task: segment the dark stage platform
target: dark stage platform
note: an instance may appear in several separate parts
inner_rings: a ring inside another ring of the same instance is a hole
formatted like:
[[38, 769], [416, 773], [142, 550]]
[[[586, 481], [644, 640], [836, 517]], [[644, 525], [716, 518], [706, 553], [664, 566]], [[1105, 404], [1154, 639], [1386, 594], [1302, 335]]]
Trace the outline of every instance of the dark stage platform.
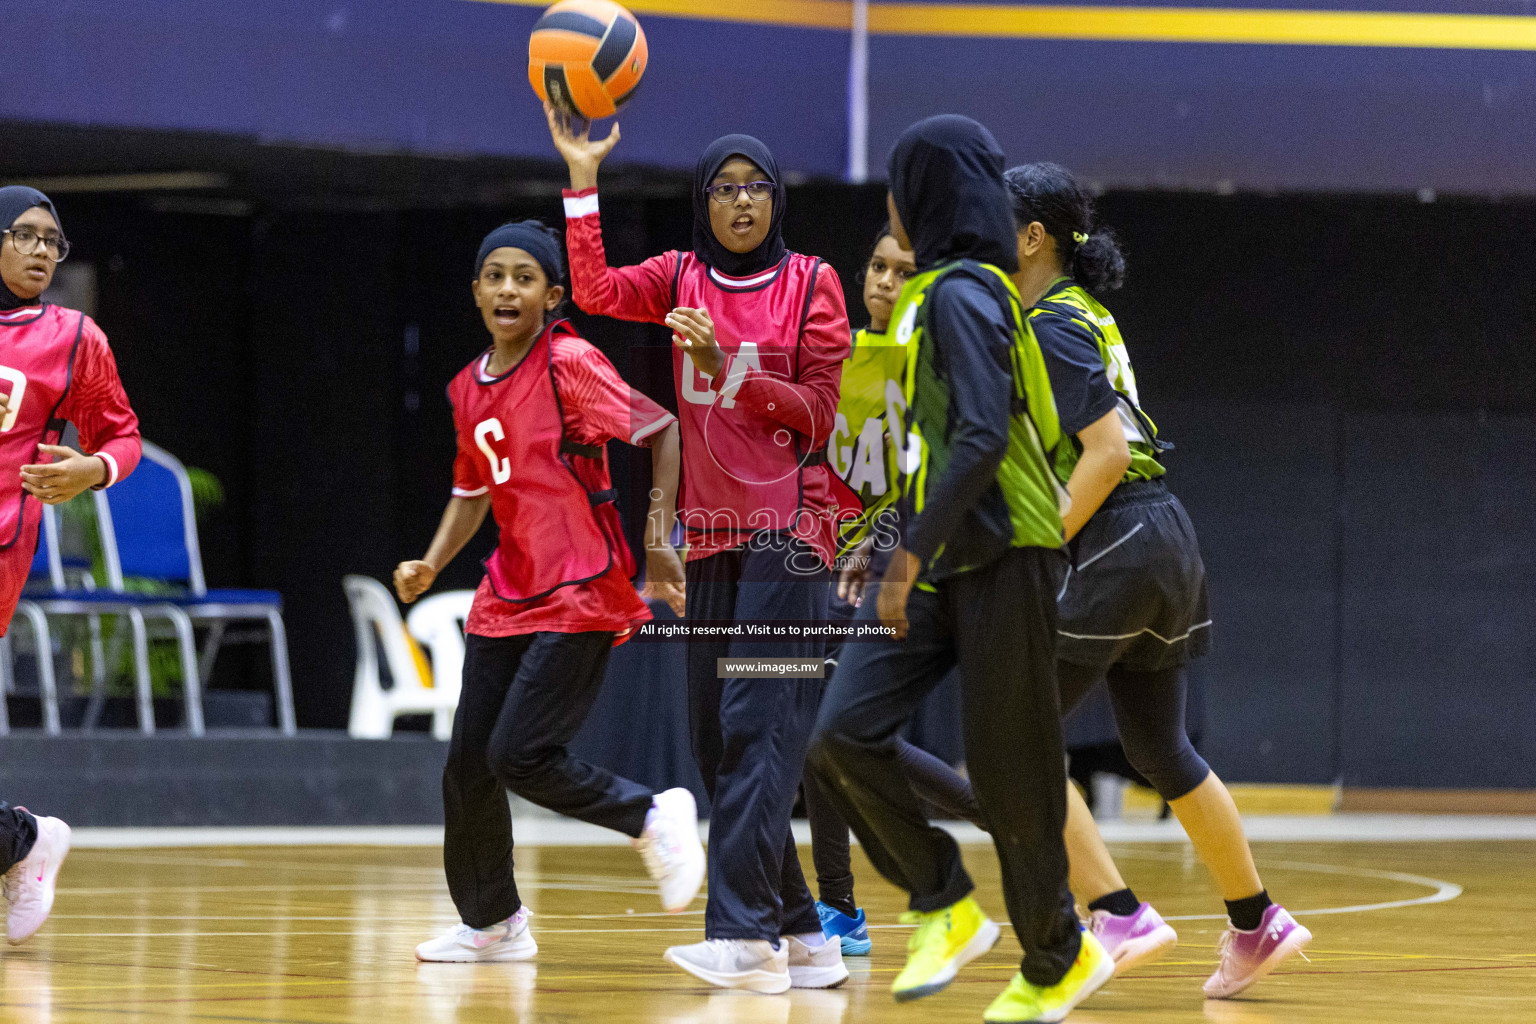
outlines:
[[440, 778], [447, 747], [424, 734], [403, 734], [388, 740], [353, 740], [341, 731], [309, 730], [287, 739], [268, 732], [212, 731], [203, 740], [164, 734], [151, 737], [110, 731], [51, 737], [19, 730], [0, 740], [0, 799], [63, 818], [76, 826], [436, 825], [442, 822]]

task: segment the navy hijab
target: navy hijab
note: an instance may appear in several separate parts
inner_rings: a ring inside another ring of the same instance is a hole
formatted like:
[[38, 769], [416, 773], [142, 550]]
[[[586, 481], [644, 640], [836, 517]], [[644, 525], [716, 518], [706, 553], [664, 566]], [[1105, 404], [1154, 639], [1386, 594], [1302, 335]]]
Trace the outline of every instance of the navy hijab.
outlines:
[[[702, 262], [728, 276], [743, 277], [758, 273], [777, 265], [786, 253], [781, 228], [786, 206], [786, 194], [777, 164], [767, 146], [751, 135], [733, 134], [718, 139], [708, 146], [696, 164], [692, 201], [694, 253]], [[704, 193], [724, 165], [737, 156], [747, 159], [761, 169], [773, 184], [772, 207], [768, 233], [757, 247], [746, 253], [735, 253], [725, 247], [714, 234], [709, 217], [709, 205], [714, 202]]]
[[1008, 192], [1003, 175], [1005, 157], [991, 133], [977, 121], [958, 115], [938, 115], [913, 124], [899, 137], [888, 159], [888, 182], [897, 213], [914, 248], [916, 266], [922, 271], [944, 262], [964, 258], [992, 264], [1011, 274], [1018, 269], [1016, 231]]
[[[24, 213], [31, 208], [40, 206], [46, 208], [62, 231], [62, 222], [48, 197], [40, 191], [24, 186], [8, 186], [0, 189], [0, 231], [7, 229]], [[9, 310], [39, 303], [39, 299], [21, 299], [0, 281], [0, 311]]]

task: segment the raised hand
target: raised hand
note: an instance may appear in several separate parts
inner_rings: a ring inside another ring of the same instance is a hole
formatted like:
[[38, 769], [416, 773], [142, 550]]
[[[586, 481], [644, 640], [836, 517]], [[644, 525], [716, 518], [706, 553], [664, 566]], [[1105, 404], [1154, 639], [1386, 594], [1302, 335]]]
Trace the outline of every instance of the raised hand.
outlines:
[[606, 139], [594, 141], [590, 137], [590, 122], [579, 132], [573, 131], [567, 119], [546, 102], [544, 108], [555, 147], [567, 164], [571, 177], [571, 187], [578, 191], [593, 187], [597, 184], [597, 168], [620, 140], [619, 125], [615, 122]]

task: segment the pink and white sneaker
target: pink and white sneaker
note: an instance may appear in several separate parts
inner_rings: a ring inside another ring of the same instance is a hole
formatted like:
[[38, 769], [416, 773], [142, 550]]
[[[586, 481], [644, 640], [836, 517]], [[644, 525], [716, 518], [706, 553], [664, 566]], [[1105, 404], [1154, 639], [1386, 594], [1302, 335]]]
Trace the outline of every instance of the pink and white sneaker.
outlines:
[[650, 876], [656, 881], [662, 906], [668, 913], [680, 913], [687, 909], [703, 884], [706, 873], [705, 853], [698, 832], [698, 817], [694, 798], [688, 789], [675, 788], [656, 794], [646, 816], [642, 835], [631, 842], [640, 853]]
[[57, 818], [36, 816], [37, 837], [29, 854], [5, 873], [0, 885], [8, 909], [6, 924], [8, 941], [14, 945], [22, 944], [39, 929], [49, 916], [54, 902], [57, 875], [70, 849], [71, 830], [67, 824]]
[[1220, 962], [1217, 969], [1204, 984], [1203, 991], [1208, 998], [1223, 999], [1237, 995], [1267, 975], [1292, 954], [1300, 952], [1312, 939], [1310, 931], [1301, 925], [1280, 905], [1272, 905], [1265, 911], [1259, 928], [1252, 931], [1241, 931], [1229, 926], [1220, 939]]
[[1117, 916], [1101, 910], [1092, 912], [1088, 930], [1097, 938], [1114, 960], [1116, 976], [1160, 957], [1177, 944], [1177, 934], [1148, 903], [1142, 902], [1134, 915]]
[[510, 918], [484, 929], [476, 929], [462, 923], [437, 938], [421, 943], [416, 947], [415, 956], [419, 961], [461, 963], [521, 961], [532, 959], [537, 953], [537, 946], [527, 924], [531, 912], [524, 906]]

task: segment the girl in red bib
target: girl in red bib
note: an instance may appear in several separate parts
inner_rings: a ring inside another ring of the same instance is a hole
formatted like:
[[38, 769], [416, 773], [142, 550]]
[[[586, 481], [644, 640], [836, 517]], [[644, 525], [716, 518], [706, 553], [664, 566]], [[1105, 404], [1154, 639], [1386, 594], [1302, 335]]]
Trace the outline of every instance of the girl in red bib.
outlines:
[[[36, 552], [42, 504], [58, 505], [91, 488], [106, 488], [131, 473], [142, 455], [138, 422], [121, 385], [106, 336], [88, 316], [40, 300], [69, 249], [56, 211], [45, 194], [23, 186], [0, 187], [0, 637], [6, 633]], [[39, 928], [51, 910], [57, 871], [69, 849], [70, 828], [57, 818], [39, 817], [0, 801], [0, 862], [9, 942], [22, 943]], [[86, 455], [58, 444], [67, 421], [76, 423]]]
[[473, 292], [494, 344], [462, 370], [448, 386], [459, 440], [452, 496], [425, 558], [401, 563], [394, 574], [397, 592], [407, 604], [421, 595], [492, 513], [500, 535], [468, 616], [463, 682], [444, 775], [446, 875], [462, 924], [415, 950], [422, 961], [475, 962], [529, 959], [537, 952], [513, 876], [512, 831], [506, 789], [547, 808], [628, 834], [636, 843], [669, 911], [685, 910], [704, 881], [704, 861], [693, 798], [685, 788], [659, 793], [570, 756], [566, 750], [600, 691], [610, 649], [652, 614], [629, 580], [636, 571], [615, 506], [604, 446], [612, 438], [652, 449], [656, 486], [647, 532], [647, 586], [656, 597], [681, 605], [681, 564], [666, 541], [674, 516], [677, 475], [677, 429], [674, 417], [626, 385], [608, 360], [554, 313], [564, 294], [558, 236], [535, 220], [505, 225], [488, 235], [478, 253]]
[[[722, 625], [742, 632], [688, 640], [688, 682], [694, 751], [712, 804], [709, 894], [703, 943], [669, 949], [666, 959], [711, 984], [770, 992], [836, 985], [848, 976], [836, 942], [827, 944], [790, 835], [790, 815], [823, 686], [821, 678], [758, 677], [721, 672], [726, 659], [796, 658], [820, 664], [824, 651], [829, 587], [838, 506], [824, 448], [834, 425], [842, 365], [851, 343], [842, 290], [834, 270], [814, 257], [787, 251], [780, 232], [787, 194], [769, 148], [748, 135], [729, 135], [710, 145], [695, 166], [693, 249], [665, 253], [630, 267], [608, 267], [602, 241], [596, 185], [597, 168], [619, 138], [617, 126], [603, 142], [573, 133], [548, 110], [550, 130], [572, 176], [565, 201], [574, 298], [586, 312], [670, 327], [683, 456], [682, 521], [687, 541], [687, 618], [694, 629]], [[767, 635], [746, 632], [753, 625], [771, 629]]]

